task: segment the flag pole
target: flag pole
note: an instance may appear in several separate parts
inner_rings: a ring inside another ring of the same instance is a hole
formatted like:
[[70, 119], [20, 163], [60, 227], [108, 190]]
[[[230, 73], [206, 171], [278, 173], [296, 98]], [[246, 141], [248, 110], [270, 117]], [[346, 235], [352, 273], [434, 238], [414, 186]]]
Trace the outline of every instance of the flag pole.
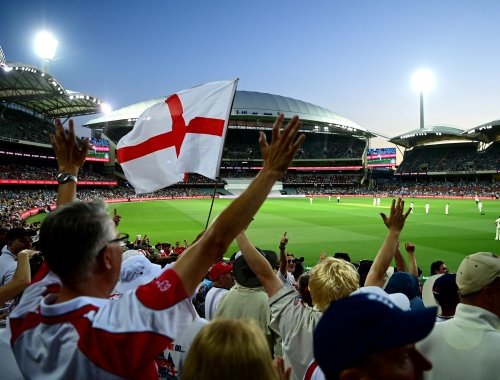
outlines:
[[213, 207], [216, 193], [218, 180], [221, 178], [217, 177], [216, 176], [216, 180], [214, 188], [214, 192], [213, 192], [211, 204], [207, 220], [205, 228], [205, 231], [208, 227], [208, 225], [210, 220], [211, 214]]
[[[226, 129], [228, 126], [229, 120], [234, 103], [236, 90], [240, 78], [236, 78], [232, 96], [231, 106], [229, 108], [226, 120]], [[211, 214], [213, 207], [214, 202], [217, 188], [217, 181], [221, 178], [218, 176], [219, 172], [220, 171], [217, 171], [216, 182], [215, 181], [214, 192], [212, 198], [211, 204], [205, 228], [205, 231], [208, 227], [208, 226], [210, 219]], [[224, 145], [226, 140], [225, 138], [227, 133], [227, 129], [223, 135], [224, 141], [222, 148]], [[221, 151], [221, 155], [219, 158], [219, 168], [220, 170], [220, 165], [222, 158], [222, 154], [223, 148]]]

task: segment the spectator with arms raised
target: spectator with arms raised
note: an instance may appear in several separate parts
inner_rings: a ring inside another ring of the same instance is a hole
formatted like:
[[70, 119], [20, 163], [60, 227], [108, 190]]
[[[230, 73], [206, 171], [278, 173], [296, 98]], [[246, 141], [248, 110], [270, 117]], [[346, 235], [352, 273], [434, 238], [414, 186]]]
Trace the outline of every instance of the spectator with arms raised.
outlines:
[[[299, 296], [295, 290], [284, 286], [274, 273], [270, 265], [246, 237], [245, 233], [240, 233], [237, 238], [237, 242], [249, 266], [259, 279], [267, 292], [272, 315], [270, 327], [279, 334], [283, 342], [283, 356], [287, 365], [292, 367], [292, 379], [302, 379], [308, 366], [313, 359], [312, 346], [312, 334], [323, 313], [332, 302], [348, 296], [358, 288], [359, 277], [353, 265], [343, 259], [327, 258], [323, 260], [312, 269], [310, 273], [309, 288], [314, 308], [295, 301]], [[389, 232], [375, 260], [374, 265], [367, 278], [367, 285], [382, 286], [384, 275], [394, 255], [401, 230], [408, 213], [403, 213], [404, 201], [393, 201], [389, 218], [383, 215], [384, 224], [389, 228]]]
[[41, 225], [40, 244], [48, 265], [43, 276], [26, 290], [10, 321], [13, 352], [25, 378], [49, 378], [53, 379], [72, 378], [158, 378], [154, 358], [191, 323], [196, 313], [189, 298], [210, 267], [226, 250], [233, 239], [250, 221], [265, 200], [273, 185], [284, 173], [305, 136], [295, 139], [300, 124], [295, 116], [282, 131], [281, 126], [284, 118], [281, 114], [274, 124], [271, 143], [262, 132], [259, 139], [264, 162], [263, 168], [245, 191], [225, 209], [200, 238], [183, 253], [173, 268], [165, 271], [155, 280], [123, 294], [119, 299], [111, 301], [109, 297], [119, 277], [122, 258], [119, 242], [127, 236], [118, 233], [104, 203], [97, 201], [86, 203], [73, 202], [76, 192], [76, 176], [84, 161], [88, 142], [81, 148], [77, 145], [72, 120], [67, 136], [60, 121], [56, 121], [56, 132], [51, 137], [60, 171], [67, 180], [61, 181], [58, 194], [58, 209], [47, 217]]

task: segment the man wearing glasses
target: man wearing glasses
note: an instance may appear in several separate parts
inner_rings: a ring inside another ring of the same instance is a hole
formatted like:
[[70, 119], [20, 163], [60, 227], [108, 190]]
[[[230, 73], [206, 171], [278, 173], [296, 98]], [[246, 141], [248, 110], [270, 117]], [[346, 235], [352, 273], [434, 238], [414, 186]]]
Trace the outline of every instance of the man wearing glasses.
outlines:
[[222, 256], [236, 235], [246, 227], [265, 200], [276, 180], [281, 178], [304, 139], [303, 135], [296, 138], [299, 127], [298, 117], [293, 117], [285, 128], [281, 128], [284, 118], [281, 114], [274, 124], [271, 143], [267, 142], [265, 134], [261, 133], [259, 142], [264, 162], [263, 168], [248, 188], [223, 211], [219, 216], [180, 257], [173, 268], [165, 271], [153, 281], [123, 294], [118, 300], [110, 301], [109, 297], [119, 277], [122, 258], [120, 243], [125, 235], [120, 236], [103, 201], [94, 201], [89, 203], [75, 202], [77, 174], [85, 159], [88, 141], [81, 148], [77, 144], [72, 121], [69, 122], [69, 135], [65, 134], [62, 124], [58, 119], [51, 139], [59, 167], [58, 209], [47, 216], [41, 226], [40, 245], [46, 260], [45, 271], [25, 292], [20, 303], [11, 316], [10, 325], [12, 333], [11, 343], [16, 360], [25, 378], [77, 379], [158, 378], [154, 359], [162, 351], [195, 319], [196, 313], [189, 298], [214, 262]]

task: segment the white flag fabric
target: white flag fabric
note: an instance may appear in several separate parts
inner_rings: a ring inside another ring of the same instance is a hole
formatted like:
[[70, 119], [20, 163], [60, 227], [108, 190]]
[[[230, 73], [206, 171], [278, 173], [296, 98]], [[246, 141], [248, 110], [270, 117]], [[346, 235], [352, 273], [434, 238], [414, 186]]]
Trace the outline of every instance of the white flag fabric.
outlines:
[[212, 179], [218, 176], [226, 129], [237, 84], [236, 80], [212, 82], [179, 92], [166, 98], [164, 102], [158, 103], [145, 110], [137, 120], [132, 131], [119, 140], [117, 147], [117, 158], [123, 169], [126, 177], [138, 194], [155, 191], [183, 180], [184, 173], [197, 173]]

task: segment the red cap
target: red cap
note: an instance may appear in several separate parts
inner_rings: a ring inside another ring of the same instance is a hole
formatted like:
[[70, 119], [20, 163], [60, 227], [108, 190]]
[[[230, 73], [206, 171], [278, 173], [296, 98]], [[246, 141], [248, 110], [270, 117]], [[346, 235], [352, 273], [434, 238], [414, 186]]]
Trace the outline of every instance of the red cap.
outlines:
[[211, 281], [215, 281], [219, 279], [220, 276], [224, 274], [232, 271], [232, 266], [226, 263], [221, 261], [214, 264], [211, 268], [209, 272], [209, 277]]

